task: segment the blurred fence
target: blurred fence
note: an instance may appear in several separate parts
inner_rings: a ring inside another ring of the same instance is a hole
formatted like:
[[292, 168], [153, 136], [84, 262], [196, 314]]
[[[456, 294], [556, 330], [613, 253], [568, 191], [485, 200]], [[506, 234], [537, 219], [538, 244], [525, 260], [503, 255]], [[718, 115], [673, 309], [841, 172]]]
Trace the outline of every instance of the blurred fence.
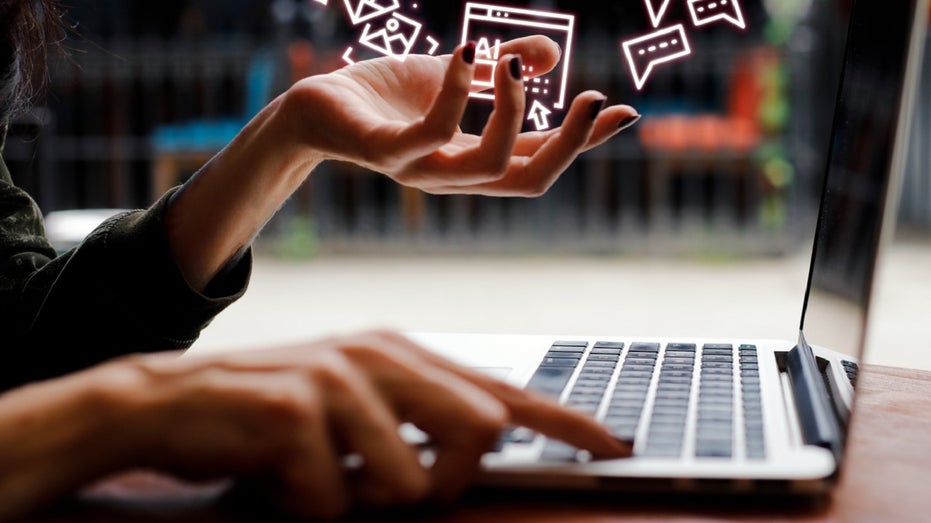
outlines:
[[[315, 173], [293, 219], [310, 216], [312, 222], [295, 226], [299, 235], [310, 226], [324, 248], [351, 250], [552, 251], [586, 252], [772, 254], [793, 250], [810, 232], [811, 184], [822, 158], [814, 151], [813, 126], [809, 120], [820, 117], [817, 111], [786, 113], [762, 123], [767, 88], [777, 90], [787, 112], [797, 100], [802, 111], [817, 103], [806, 99], [816, 82], [808, 50], [774, 49], [763, 45], [742, 47], [725, 34], [702, 42], [704, 50], [655, 79], [650, 97], [636, 94], [623, 71], [615, 35], [592, 32], [581, 37], [573, 69], [574, 88], [600, 88], [612, 102], [630, 102], [646, 116], [637, 126], [596, 149], [583, 154], [544, 196], [533, 199], [427, 195], [405, 190], [380, 176], [348, 165], [326, 164]], [[469, 108], [464, 126], [478, 131], [489, 109], [478, 103]], [[794, 95], [792, 85], [761, 85], [792, 81], [802, 87]]]
[[[773, 49], [760, 44], [751, 52], [727, 35], [706, 38], [702, 52], [657, 76], [649, 97], [636, 94], [622, 70], [614, 34], [591, 31], [582, 35], [573, 73], [575, 90], [599, 88], [613, 101], [629, 101], [647, 116], [636, 128], [581, 156], [546, 195], [535, 199], [427, 195], [402, 188], [381, 176], [346, 164], [323, 164], [274, 220], [261, 240], [302, 253], [313, 247], [334, 250], [501, 251], [667, 252], [782, 253], [808, 242], [827, 141], [825, 122], [834, 93], [831, 77], [838, 63], [817, 61], [812, 44]], [[53, 70], [50, 106], [19, 123], [19, 135], [28, 139], [11, 141], [6, 154], [20, 184], [34, 193], [45, 211], [74, 208], [147, 206], [157, 195], [157, 177], [180, 181], [216, 150], [210, 147], [193, 155], [161, 148], [155, 138], [161, 126], [187, 122], [230, 122], [250, 111], [250, 76], [258, 50], [271, 51], [277, 63], [269, 94], [287, 86], [295, 73], [287, 39], [273, 35], [237, 35], [199, 43], [113, 36], [104, 44], [76, 54]], [[925, 94], [924, 117], [916, 119], [916, 140], [902, 215], [931, 225], [931, 183], [927, 178], [931, 117]], [[463, 126], [479, 129], [488, 107], [473, 103]], [[331, 68], [340, 50], [317, 47], [314, 59]], [[782, 102], [763, 107], [761, 90], [778, 90]], [[38, 140], [28, 138], [40, 121], [47, 122]], [[732, 133], [735, 114], [750, 124]]]

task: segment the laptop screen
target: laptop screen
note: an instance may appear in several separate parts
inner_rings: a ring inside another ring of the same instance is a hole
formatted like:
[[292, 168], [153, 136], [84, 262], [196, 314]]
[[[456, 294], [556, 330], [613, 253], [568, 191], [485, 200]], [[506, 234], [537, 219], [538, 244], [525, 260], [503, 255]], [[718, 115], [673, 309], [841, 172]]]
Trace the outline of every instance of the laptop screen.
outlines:
[[865, 334], [866, 321], [878, 251], [884, 226], [883, 220], [895, 194], [895, 181], [903, 169], [904, 145], [907, 141], [908, 117], [914, 93], [914, 65], [920, 62], [921, 47], [916, 44], [922, 40], [927, 2], [923, 0], [855, 0], [851, 12], [843, 75], [840, 84], [820, 210], [817, 221], [811, 268], [802, 319], [802, 331], [808, 343], [860, 357]]

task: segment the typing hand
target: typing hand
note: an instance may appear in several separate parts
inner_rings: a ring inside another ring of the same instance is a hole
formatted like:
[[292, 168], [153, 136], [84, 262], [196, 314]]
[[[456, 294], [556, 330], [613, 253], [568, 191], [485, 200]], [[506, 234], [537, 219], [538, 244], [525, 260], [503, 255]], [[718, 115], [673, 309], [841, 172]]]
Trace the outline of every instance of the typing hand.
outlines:
[[[630, 445], [616, 441], [598, 422], [529, 393], [450, 362], [393, 333], [374, 332], [286, 348], [177, 358], [173, 355], [140, 356], [115, 365], [130, 366], [139, 377], [114, 391], [132, 406], [124, 417], [125, 429], [142, 437], [142, 464], [192, 480], [234, 476], [249, 480], [280, 505], [303, 516], [330, 517], [342, 514], [352, 505], [394, 506], [426, 501], [448, 501], [456, 498], [474, 477], [481, 456], [492, 448], [507, 425], [521, 425], [605, 457], [628, 457]], [[421, 463], [419, 451], [404, 440], [398, 428], [410, 422], [428, 435], [436, 458], [432, 466]], [[346, 456], [356, 456], [362, 461], [351, 468], [345, 467]]]

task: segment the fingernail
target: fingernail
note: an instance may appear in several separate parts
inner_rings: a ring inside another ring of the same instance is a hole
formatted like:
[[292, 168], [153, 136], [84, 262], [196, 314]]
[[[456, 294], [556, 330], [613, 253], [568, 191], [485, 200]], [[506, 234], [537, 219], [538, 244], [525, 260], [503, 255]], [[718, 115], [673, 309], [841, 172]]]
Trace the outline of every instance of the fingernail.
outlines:
[[522, 80], [522, 67], [521, 60], [519, 56], [518, 56], [511, 59], [509, 65], [511, 75], [514, 80]]
[[632, 126], [638, 122], [642, 117], [642, 115], [638, 115], [634, 116], [630, 116], [621, 121], [618, 126], [621, 131], [626, 129]]
[[473, 64], [475, 59], [476, 47], [476, 43], [473, 41], [468, 42], [463, 50], [462, 57], [464, 61], [468, 64]]
[[606, 99], [603, 98], [598, 100], [591, 102], [590, 107], [590, 119], [595, 120], [603, 108]]

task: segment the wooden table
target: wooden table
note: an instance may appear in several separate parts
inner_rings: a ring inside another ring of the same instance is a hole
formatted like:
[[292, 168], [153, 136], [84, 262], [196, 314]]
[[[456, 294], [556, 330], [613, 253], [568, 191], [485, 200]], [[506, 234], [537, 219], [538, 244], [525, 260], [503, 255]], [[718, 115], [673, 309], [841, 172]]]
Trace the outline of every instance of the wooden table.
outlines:
[[[447, 510], [385, 515], [359, 514], [349, 519], [355, 522], [399, 521], [433, 521], [447, 523], [530, 523], [682, 521], [931, 522], [931, 372], [864, 365], [859, 386], [860, 395], [846, 467], [839, 488], [830, 496], [805, 502], [780, 499], [665, 498], [636, 496], [585, 496], [574, 494], [541, 497], [531, 494], [505, 496], [501, 493], [476, 492]], [[43, 523], [84, 522], [266, 523], [285, 522], [292, 519], [257, 509], [229, 504], [223, 500], [221, 486], [191, 487], [153, 476], [135, 475], [112, 480], [32, 521]]]

